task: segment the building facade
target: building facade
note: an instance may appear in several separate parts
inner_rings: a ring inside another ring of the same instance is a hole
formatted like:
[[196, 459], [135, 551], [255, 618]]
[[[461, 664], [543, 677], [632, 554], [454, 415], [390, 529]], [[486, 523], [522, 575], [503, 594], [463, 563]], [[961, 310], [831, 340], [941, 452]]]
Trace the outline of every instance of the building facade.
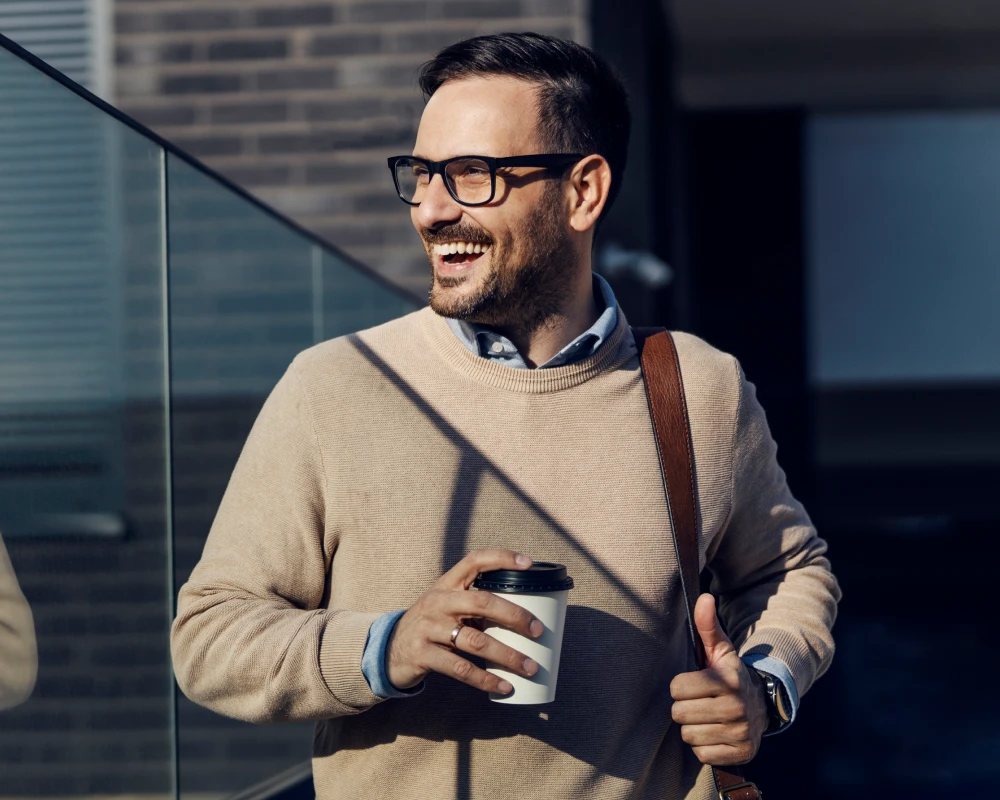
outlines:
[[410, 152], [423, 104], [415, 79], [420, 65], [445, 46], [461, 39], [492, 32], [531, 30], [585, 42], [589, 39], [588, 0], [381, 0], [345, 2], [277, 2], [273, 0], [114, 0], [114, 95], [116, 105], [283, 212], [389, 278], [416, 291], [427, 291], [427, 262], [404, 207], [395, 195], [385, 161], [388, 155]]

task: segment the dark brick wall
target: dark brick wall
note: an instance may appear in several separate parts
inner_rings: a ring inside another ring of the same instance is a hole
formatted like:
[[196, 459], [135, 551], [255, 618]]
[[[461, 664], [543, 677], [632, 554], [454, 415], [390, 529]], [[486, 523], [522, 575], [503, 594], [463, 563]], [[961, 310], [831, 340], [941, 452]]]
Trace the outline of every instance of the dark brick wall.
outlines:
[[396, 281], [423, 293], [427, 285], [427, 265], [405, 208], [395, 197], [384, 158], [410, 149], [423, 105], [414, 80], [418, 66], [441, 48], [465, 37], [503, 30], [534, 30], [587, 41], [587, 0], [389, 0], [283, 3], [276, 0], [116, 0], [117, 105], [305, 225]]
[[[109, 794], [166, 796], [171, 786], [171, 675], [169, 669], [168, 557], [165, 522], [162, 407], [129, 408], [120, 419], [125, 432], [126, 517], [129, 531], [125, 540], [11, 540], [7, 544], [19, 580], [35, 616], [41, 670], [34, 695], [24, 706], [0, 714], [0, 797], [79, 796]], [[176, 575], [180, 584], [196, 562], [233, 467], [264, 397], [179, 400], [174, 417]], [[310, 758], [312, 725], [254, 726], [223, 718], [180, 697], [178, 707], [181, 786], [183, 792], [226, 796]]]
[[117, 793], [164, 793], [170, 788], [170, 685], [168, 638], [167, 533], [165, 523], [162, 409], [147, 406], [129, 411], [120, 418], [125, 440], [125, 514], [129, 530], [125, 540], [11, 540], [8, 547], [17, 575], [34, 613], [39, 647], [39, 678], [34, 695], [26, 704], [0, 715], [0, 796], [24, 796]]

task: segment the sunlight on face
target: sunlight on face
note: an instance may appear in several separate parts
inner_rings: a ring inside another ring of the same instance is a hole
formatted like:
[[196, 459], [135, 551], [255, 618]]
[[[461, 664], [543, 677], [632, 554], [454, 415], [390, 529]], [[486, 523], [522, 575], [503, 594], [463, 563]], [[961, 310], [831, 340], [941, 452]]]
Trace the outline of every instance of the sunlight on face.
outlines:
[[[564, 221], [559, 213], [561, 193], [551, 174], [533, 168], [520, 168], [498, 173], [495, 198], [487, 206], [463, 207], [450, 196], [439, 175], [422, 193], [420, 205], [411, 208], [412, 223], [423, 239], [432, 271], [431, 306], [440, 314], [497, 325], [528, 323], [557, 302], [567, 247]], [[538, 139], [537, 86], [504, 76], [448, 81], [427, 102], [412, 154], [436, 161], [468, 154], [499, 157], [550, 152], [550, 148]]]

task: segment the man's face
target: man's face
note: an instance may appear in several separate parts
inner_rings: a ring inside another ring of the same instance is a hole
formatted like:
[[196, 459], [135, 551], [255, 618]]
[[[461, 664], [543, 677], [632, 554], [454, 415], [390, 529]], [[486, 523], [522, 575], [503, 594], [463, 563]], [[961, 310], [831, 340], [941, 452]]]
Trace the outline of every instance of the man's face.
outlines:
[[[441, 315], [494, 326], [516, 328], [526, 332], [536, 330], [561, 309], [577, 259], [567, 222], [568, 208], [562, 183], [549, 172], [536, 168], [516, 168], [498, 171], [495, 198], [486, 206], [466, 207], [452, 199], [440, 176], [435, 176], [422, 196], [420, 205], [411, 208], [411, 219], [423, 241], [432, 269], [431, 307]], [[421, 120], [413, 154], [436, 161], [462, 155], [509, 156], [550, 152], [538, 136], [537, 86], [501, 76], [447, 82], [429, 99]], [[482, 252], [443, 254], [440, 245], [475, 244]]]

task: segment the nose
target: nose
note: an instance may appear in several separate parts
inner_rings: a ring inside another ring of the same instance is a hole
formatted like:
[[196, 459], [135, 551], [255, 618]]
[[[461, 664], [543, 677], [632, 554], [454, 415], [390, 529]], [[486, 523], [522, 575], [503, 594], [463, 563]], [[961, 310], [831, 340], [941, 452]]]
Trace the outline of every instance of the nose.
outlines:
[[411, 207], [411, 212], [414, 224], [419, 229], [432, 229], [447, 224], [457, 223], [461, 218], [463, 213], [463, 207], [454, 200], [449, 193], [440, 174], [435, 174], [420, 196], [420, 205]]

